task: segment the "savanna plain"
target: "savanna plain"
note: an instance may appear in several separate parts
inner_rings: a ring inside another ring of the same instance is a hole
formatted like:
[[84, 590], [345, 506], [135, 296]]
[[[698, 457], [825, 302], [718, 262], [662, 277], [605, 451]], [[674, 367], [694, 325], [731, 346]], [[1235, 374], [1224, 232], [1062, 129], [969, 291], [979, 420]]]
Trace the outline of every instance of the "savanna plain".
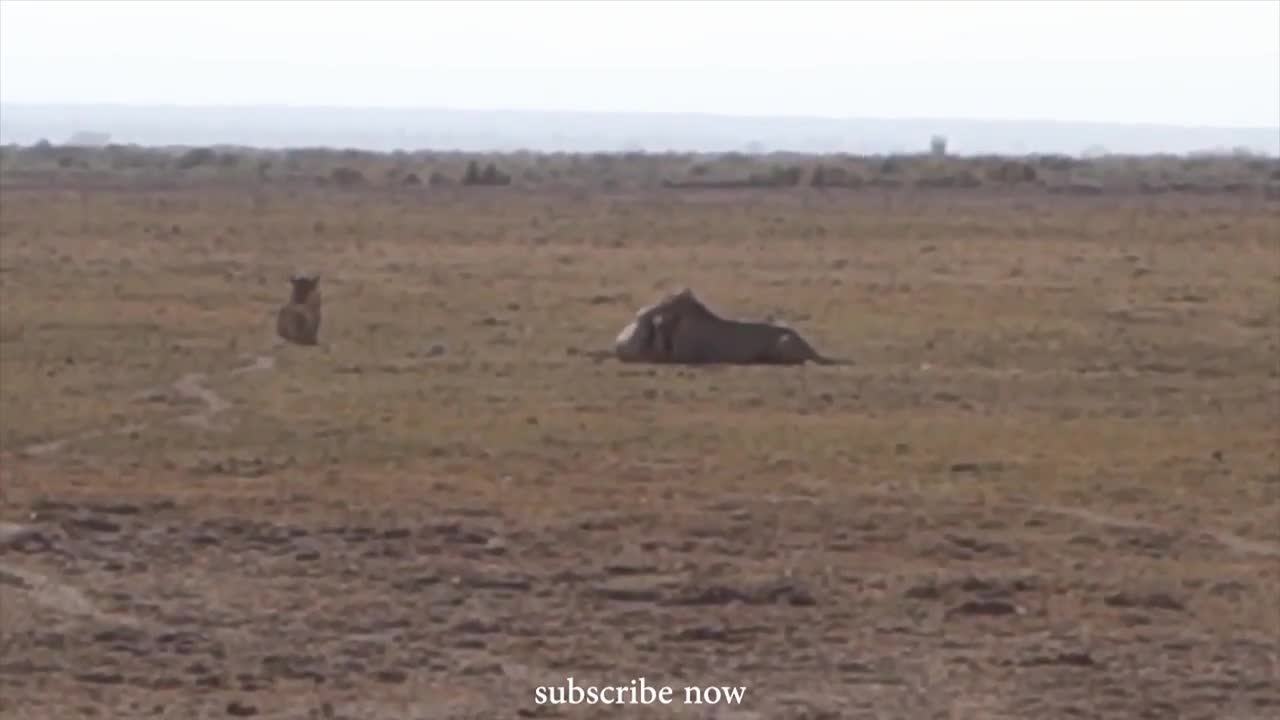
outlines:
[[[1246, 191], [1045, 193], [1034, 188], [671, 188], [188, 183], [94, 185], [55, 179], [3, 185], [0, 251], [0, 714], [7, 718], [738, 718], [1273, 718], [1280, 714], [1280, 199]], [[632, 366], [600, 355], [638, 309], [685, 285], [723, 316], [788, 322], [841, 367]], [[572, 678], [577, 685], [745, 686], [741, 704], [620, 706], [536, 705], [535, 689]], [[293, 271], [319, 272], [324, 311], [318, 348], [282, 344], [273, 331]]]

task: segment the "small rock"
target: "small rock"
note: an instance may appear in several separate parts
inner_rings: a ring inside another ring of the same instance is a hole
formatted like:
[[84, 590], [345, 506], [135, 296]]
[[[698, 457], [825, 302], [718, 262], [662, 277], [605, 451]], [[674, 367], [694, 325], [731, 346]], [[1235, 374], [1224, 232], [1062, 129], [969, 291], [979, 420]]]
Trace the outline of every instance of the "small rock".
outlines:
[[1154, 593], [1143, 596], [1136, 596], [1118, 592], [1103, 599], [1106, 604], [1113, 607], [1128, 608], [1140, 607], [1145, 608], [1175, 611], [1181, 611], [1186, 608], [1180, 601], [1165, 593]]
[[616, 580], [597, 586], [593, 590], [594, 594], [603, 599], [618, 602], [656, 603], [662, 599], [662, 592], [650, 582], [640, 582]]
[[113, 643], [136, 644], [144, 641], [144, 636], [142, 632], [129, 628], [120, 628], [116, 629], [105, 630], [95, 634], [92, 639], [96, 642], [103, 643]]
[[141, 510], [138, 506], [130, 504], [108, 504], [93, 507], [89, 509], [95, 512], [107, 514], [122, 515], [137, 515]]
[[410, 578], [393, 583], [392, 587], [397, 590], [404, 592], [416, 592], [421, 591], [440, 582], [439, 576], [435, 575], [423, 575], [414, 578]]
[[375, 677], [378, 681], [391, 684], [399, 684], [404, 682], [407, 678], [407, 674], [400, 670], [392, 670], [381, 671], [375, 674]]
[[255, 706], [244, 704], [238, 701], [231, 701], [226, 707], [226, 713], [234, 717], [250, 717], [258, 714], [258, 710]]
[[110, 533], [118, 532], [121, 528], [119, 524], [100, 518], [90, 517], [74, 520], [70, 524], [74, 527], [95, 532]]
[[751, 631], [712, 626], [693, 626], [667, 636], [667, 640], [681, 642], [736, 642], [745, 640]]
[[940, 588], [932, 584], [923, 584], [909, 588], [904, 594], [905, 598], [921, 600], [935, 600], [941, 598], [942, 593]]
[[746, 602], [748, 598], [745, 594], [733, 588], [720, 585], [685, 588], [669, 601], [668, 605], [681, 606], [700, 606], [727, 605], [737, 602]]
[[809, 607], [817, 605], [817, 600], [807, 588], [792, 583], [782, 582], [760, 588], [751, 594], [750, 604], [783, 604], [793, 607]]
[[948, 616], [960, 614], [969, 615], [996, 616], [1003, 616], [1017, 614], [1021, 614], [1021, 609], [1011, 603], [998, 600], [971, 600], [953, 608], [947, 612]]
[[1097, 664], [1090, 654], [1086, 652], [1063, 652], [1055, 655], [1045, 656], [1036, 656], [1020, 661], [1022, 666], [1030, 667], [1063, 665], [1081, 667], [1091, 667]]
[[122, 675], [118, 673], [92, 672], [77, 675], [76, 679], [82, 682], [101, 684], [118, 684], [122, 683], [124, 679]]
[[1244, 594], [1248, 589], [1245, 584], [1237, 581], [1225, 581], [1216, 583], [1209, 588], [1209, 592], [1214, 595], [1238, 598]]
[[639, 575], [655, 573], [658, 569], [657, 565], [645, 561], [639, 558], [633, 559], [620, 559], [604, 564], [604, 570], [607, 574], [614, 575]]
[[464, 620], [453, 627], [453, 631], [457, 633], [478, 634], [490, 634], [498, 632], [502, 629], [500, 625], [492, 623], [486, 623], [479, 620]]
[[525, 578], [518, 576], [495, 576], [491, 577], [481, 576], [470, 576], [460, 579], [466, 585], [473, 588], [495, 590], [524, 591], [531, 589], [531, 582]]

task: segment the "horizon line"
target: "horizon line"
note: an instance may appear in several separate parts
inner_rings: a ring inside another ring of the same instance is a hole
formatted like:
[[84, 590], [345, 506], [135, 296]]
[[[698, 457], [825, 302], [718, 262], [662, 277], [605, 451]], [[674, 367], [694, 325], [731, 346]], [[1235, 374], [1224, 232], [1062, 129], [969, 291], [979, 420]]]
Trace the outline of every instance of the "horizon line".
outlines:
[[1142, 129], [1157, 128], [1188, 130], [1252, 131], [1280, 131], [1280, 123], [1273, 125], [1216, 125], [1147, 121], [1065, 120], [1038, 118], [965, 117], [961, 116], [849, 116], [814, 114], [774, 115], [705, 111], [599, 110], [537, 108], [519, 108], [495, 106], [483, 108], [428, 105], [343, 105], [316, 103], [251, 103], [247, 102], [209, 103], [117, 102], [81, 101], [16, 101], [0, 99], [0, 106], [35, 108], [46, 107], [149, 109], [185, 110], [267, 110], [466, 113], [607, 116], [658, 116], [662, 117], [737, 120], [855, 122], [967, 123], [984, 124], [1033, 124], [1053, 126], [1080, 126]]

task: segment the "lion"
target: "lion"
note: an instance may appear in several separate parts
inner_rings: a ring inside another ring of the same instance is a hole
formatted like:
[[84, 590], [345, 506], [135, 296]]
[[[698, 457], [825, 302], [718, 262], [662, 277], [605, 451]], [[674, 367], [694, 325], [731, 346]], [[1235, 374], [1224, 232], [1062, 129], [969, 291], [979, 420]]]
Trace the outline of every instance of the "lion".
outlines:
[[615, 339], [614, 353], [619, 361], [633, 363], [708, 364], [757, 364], [796, 365], [808, 362], [825, 365], [851, 364], [847, 361], [829, 358], [819, 353], [796, 331], [784, 326], [762, 322], [745, 322], [722, 318], [705, 306], [688, 287], [640, 310]]
[[321, 321], [321, 295], [318, 288], [319, 274], [314, 275], [294, 275], [289, 278], [293, 288], [289, 302], [280, 308], [277, 315], [277, 333], [279, 337], [289, 342], [300, 345], [313, 346], [318, 344], [318, 333]]

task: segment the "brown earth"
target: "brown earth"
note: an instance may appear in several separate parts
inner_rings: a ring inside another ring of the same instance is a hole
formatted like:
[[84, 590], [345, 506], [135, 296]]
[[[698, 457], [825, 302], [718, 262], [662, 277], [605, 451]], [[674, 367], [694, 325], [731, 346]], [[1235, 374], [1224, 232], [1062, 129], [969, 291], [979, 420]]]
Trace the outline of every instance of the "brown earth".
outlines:
[[[1072, 197], [993, 192], [572, 193], [491, 189], [406, 194], [204, 189], [90, 193], [5, 189], [0, 222], [0, 712], [6, 718], [134, 717], [388, 718], [614, 717], [763, 718], [1275, 718], [1280, 707], [1280, 204], [1257, 197]], [[595, 358], [638, 307], [684, 284], [726, 316], [784, 319], [849, 368], [637, 368]], [[273, 317], [295, 268], [321, 272], [325, 306], [320, 349], [275, 343]], [[634, 707], [537, 705], [535, 688], [574, 683], [623, 686], [634, 678], [675, 689], [675, 704]], [[684, 705], [687, 685], [746, 687], [741, 704]]]

